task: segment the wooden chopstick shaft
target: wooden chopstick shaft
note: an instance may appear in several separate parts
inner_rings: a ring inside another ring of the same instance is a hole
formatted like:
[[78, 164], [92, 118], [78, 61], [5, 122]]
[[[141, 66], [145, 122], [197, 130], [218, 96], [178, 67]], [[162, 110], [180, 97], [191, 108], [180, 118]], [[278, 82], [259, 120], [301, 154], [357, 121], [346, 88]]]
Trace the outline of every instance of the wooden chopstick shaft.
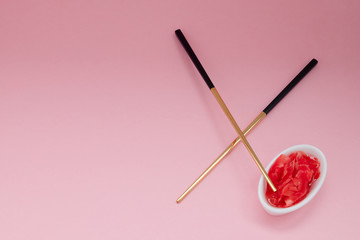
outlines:
[[278, 191], [268, 175], [266, 171], [262, 165], [256, 154], [247, 140], [243, 132], [242, 131], [239, 127], [232, 115], [217, 91], [215, 87], [214, 86], [211, 90], [214, 96], [223, 110], [226, 115], [238, 134], [245, 146], [248, 151], [264, 177], [274, 192]]
[[[238, 136], [219, 156], [199, 177], [192, 183], [190, 187], [188, 187], [184, 193], [175, 201], [179, 203], [198, 185], [215, 167], [234, 149], [237, 144], [241, 142], [241, 138]], [[264, 112], [261, 112], [249, 125], [244, 131], [244, 135], [246, 135], [256, 126], [257, 126], [266, 115]]]

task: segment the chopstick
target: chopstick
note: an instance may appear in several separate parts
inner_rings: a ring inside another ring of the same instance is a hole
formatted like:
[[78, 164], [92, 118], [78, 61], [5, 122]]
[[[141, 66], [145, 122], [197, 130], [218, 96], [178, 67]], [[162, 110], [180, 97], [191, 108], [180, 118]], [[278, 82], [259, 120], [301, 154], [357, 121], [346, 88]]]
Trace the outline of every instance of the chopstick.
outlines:
[[[244, 135], [246, 135], [265, 118], [272, 109], [292, 90], [315, 66], [319, 62], [315, 59], [312, 59], [295, 77], [271, 102], [254, 120], [250, 123], [244, 131]], [[185, 192], [175, 201], [179, 204], [199, 183], [219, 164], [232, 150], [240, 141], [241, 143], [241, 138], [237, 137], [219, 156], [192, 184], [191, 186], [187, 188]]]
[[208, 86], [213, 95], [214, 96], [236, 131], [253, 159], [264, 177], [274, 192], [277, 190], [268, 175], [249, 143], [245, 137], [244, 133], [242, 132], [229, 110], [225, 104], [217, 90], [207, 74], [191, 47], [183, 34], [179, 28], [175, 32], [179, 40], [182, 44], [189, 56], [201, 75]]

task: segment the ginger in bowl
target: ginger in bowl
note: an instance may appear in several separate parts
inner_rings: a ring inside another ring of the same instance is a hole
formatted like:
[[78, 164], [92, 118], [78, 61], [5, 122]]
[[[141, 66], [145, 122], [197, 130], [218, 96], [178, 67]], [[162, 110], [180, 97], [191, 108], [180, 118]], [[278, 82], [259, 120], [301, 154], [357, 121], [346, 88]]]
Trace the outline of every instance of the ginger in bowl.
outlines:
[[316, 147], [309, 145], [296, 145], [285, 150], [276, 156], [269, 164], [266, 169], [270, 178], [278, 190], [274, 193], [267, 185], [266, 181], [261, 177], [258, 187], [258, 193], [259, 199], [266, 212], [272, 215], [282, 215], [296, 210], [307, 204], [317, 193], [321, 187], [325, 179], [327, 167], [326, 159], [323, 153]]

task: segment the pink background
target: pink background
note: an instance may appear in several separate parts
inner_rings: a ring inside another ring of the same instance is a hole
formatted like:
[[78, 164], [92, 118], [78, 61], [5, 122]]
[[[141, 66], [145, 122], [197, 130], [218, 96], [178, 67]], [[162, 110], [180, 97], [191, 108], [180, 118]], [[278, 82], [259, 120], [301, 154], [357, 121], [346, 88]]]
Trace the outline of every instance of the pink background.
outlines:
[[[179, 1], [75, 0], [37, 0], [31, 1], [1, 0], [0, 8], [0, 239], [48, 239], [294, 239], [348, 239], [358, 235], [359, 197], [359, 162], [360, 44], [360, 4], [358, 0], [244, 1], [234, 0], [212, 1], [184, 0]], [[174, 201], [228, 145], [237, 135], [184, 51], [173, 31], [181, 28], [242, 129], [246, 127], [296, 74], [313, 58], [319, 59], [319, 64], [264, 120], [247, 138], [265, 167], [277, 153], [292, 145], [306, 143], [319, 147], [328, 158], [328, 174], [322, 189], [309, 205], [289, 215], [277, 217], [267, 215], [258, 201], [257, 189], [260, 173], [242, 145], [238, 147], [179, 205]]]

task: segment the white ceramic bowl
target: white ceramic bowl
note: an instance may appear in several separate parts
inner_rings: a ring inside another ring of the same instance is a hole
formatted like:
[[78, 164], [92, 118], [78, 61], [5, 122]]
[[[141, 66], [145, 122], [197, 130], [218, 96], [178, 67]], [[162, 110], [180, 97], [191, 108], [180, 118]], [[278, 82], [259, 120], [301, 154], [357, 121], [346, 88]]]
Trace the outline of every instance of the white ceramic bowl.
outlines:
[[317, 148], [313, 146], [309, 145], [297, 145], [288, 148], [276, 156], [270, 163], [266, 169], [267, 173], [272, 165], [281, 154], [285, 154], [287, 155], [293, 152], [298, 151], [302, 151], [308, 154], [312, 155], [317, 158], [320, 163], [320, 169], [319, 167], [320, 174], [319, 178], [315, 181], [311, 187], [310, 191], [304, 200], [298, 203], [293, 206], [286, 208], [278, 208], [270, 205], [266, 199], [265, 194], [267, 185], [265, 180], [263, 176], [261, 178], [258, 187], [258, 193], [259, 199], [266, 212], [272, 215], [280, 215], [289, 213], [294, 211], [302, 207], [308, 203], [318, 192], [322, 185], [325, 179], [327, 170], [327, 164], [326, 159], [323, 153]]

